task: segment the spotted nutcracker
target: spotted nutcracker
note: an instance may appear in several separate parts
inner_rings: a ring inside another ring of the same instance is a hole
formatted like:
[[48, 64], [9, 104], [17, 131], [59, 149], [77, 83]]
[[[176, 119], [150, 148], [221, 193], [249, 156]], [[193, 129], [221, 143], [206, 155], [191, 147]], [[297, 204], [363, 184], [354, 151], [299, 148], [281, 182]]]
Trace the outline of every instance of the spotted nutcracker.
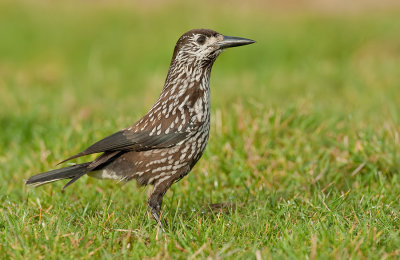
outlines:
[[161, 225], [160, 213], [163, 196], [170, 186], [187, 175], [202, 155], [208, 142], [210, 126], [210, 77], [211, 69], [215, 60], [224, 49], [254, 43], [255, 41], [244, 38], [225, 36], [209, 29], [194, 29], [183, 34], [176, 44], [165, 83], [159, 98], [146, 115], [131, 126], [115, 133], [95, 143], [83, 151], [61, 162], [61, 163], [79, 157], [96, 153], [103, 153], [92, 161], [46, 172], [30, 177], [25, 184], [36, 186], [63, 179], [72, 179], [63, 187], [65, 188], [86, 174], [90, 176], [102, 179], [113, 179], [125, 182], [135, 179], [141, 185], [154, 185], [153, 189], [148, 201], [148, 208], [157, 222]]

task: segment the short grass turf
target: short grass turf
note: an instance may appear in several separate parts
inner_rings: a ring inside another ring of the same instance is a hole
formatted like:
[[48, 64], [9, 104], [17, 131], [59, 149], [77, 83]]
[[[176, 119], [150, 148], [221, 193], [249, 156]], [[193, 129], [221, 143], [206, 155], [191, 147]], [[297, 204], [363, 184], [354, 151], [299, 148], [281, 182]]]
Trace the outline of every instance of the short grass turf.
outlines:
[[[183, 2], [146, 4], [74, 2], [59, 4], [48, 1], [3, 1], [0, 5], [0, 254], [3, 258], [23, 259], [125, 258], [229, 258], [256, 259], [297, 258], [398, 258], [400, 245], [399, 221], [400, 119], [400, 55], [399, 12], [394, 9], [338, 13], [295, 10], [278, 12], [259, 2], [230, 4], [207, 1], [198, 4]], [[137, 187], [134, 182], [122, 186], [111, 181], [100, 181], [84, 177], [61, 193], [62, 181], [33, 189], [24, 186], [24, 180], [37, 173], [55, 168], [57, 162], [83, 149], [95, 141], [131, 124], [141, 117], [157, 98], [167, 71], [174, 44], [181, 33], [196, 27], [212, 28], [222, 33], [254, 39], [258, 44], [226, 51], [216, 62], [212, 74], [212, 117], [211, 136], [204, 156], [189, 175], [170, 189], [164, 199], [163, 212], [171, 228], [161, 235], [146, 210], [147, 188]]]

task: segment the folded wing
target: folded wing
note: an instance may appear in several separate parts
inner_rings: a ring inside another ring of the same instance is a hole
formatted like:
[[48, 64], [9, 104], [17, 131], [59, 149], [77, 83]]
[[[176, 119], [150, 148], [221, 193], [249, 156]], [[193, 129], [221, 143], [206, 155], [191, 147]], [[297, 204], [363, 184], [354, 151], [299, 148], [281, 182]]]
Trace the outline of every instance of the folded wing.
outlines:
[[58, 164], [60, 164], [66, 161], [83, 156], [96, 153], [108, 152], [125, 151], [141, 151], [171, 147], [184, 140], [188, 136], [189, 132], [173, 132], [166, 134], [155, 135], [150, 135], [150, 132], [145, 131], [139, 132], [135, 132], [131, 130], [121, 130], [95, 143], [83, 151], [75, 155], [70, 157], [63, 161]]

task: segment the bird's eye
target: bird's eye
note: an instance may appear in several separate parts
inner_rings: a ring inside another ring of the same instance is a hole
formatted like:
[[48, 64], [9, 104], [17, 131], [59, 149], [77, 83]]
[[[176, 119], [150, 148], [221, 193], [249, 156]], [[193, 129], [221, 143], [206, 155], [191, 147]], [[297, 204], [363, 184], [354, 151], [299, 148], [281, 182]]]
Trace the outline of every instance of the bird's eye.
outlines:
[[201, 36], [197, 39], [197, 43], [201, 45], [203, 45], [205, 43], [206, 39], [207, 38], [203, 35]]

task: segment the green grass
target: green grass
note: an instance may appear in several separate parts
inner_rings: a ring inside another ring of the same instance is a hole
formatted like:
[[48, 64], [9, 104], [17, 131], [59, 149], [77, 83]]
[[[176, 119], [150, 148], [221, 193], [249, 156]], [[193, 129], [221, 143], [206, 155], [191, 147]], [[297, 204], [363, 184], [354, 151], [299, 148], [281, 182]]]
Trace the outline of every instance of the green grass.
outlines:
[[[0, 2], [0, 217], [0, 255], [4, 258], [126, 258], [206, 258], [311, 258], [398, 258], [400, 245], [400, 134], [400, 33], [400, 10], [330, 13], [302, 10], [280, 11], [258, 2], [249, 5], [206, 2], [197, 5], [179, 1], [172, 4], [104, 4], [93, 6], [89, 3], [59, 4], [45, 1]], [[257, 40], [257, 44], [227, 51], [215, 63], [212, 78], [212, 122], [210, 142], [203, 157], [190, 174], [167, 192], [162, 208], [171, 228], [166, 234], [157, 234], [156, 225], [146, 212], [147, 188], [139, 188], [133, 182], [123, 185], [83, 177], [61, 194], [62, 182], [31, 189], [24, 186], [24, 180], [34, 174], [54, 168], [57, 162], [83, 149], [95, 141], [131, 124], [143, 115], [156, 99], [166, 74], [175, 41], [183, 32], [196, 27], [212, 28], [222, 33]]]

